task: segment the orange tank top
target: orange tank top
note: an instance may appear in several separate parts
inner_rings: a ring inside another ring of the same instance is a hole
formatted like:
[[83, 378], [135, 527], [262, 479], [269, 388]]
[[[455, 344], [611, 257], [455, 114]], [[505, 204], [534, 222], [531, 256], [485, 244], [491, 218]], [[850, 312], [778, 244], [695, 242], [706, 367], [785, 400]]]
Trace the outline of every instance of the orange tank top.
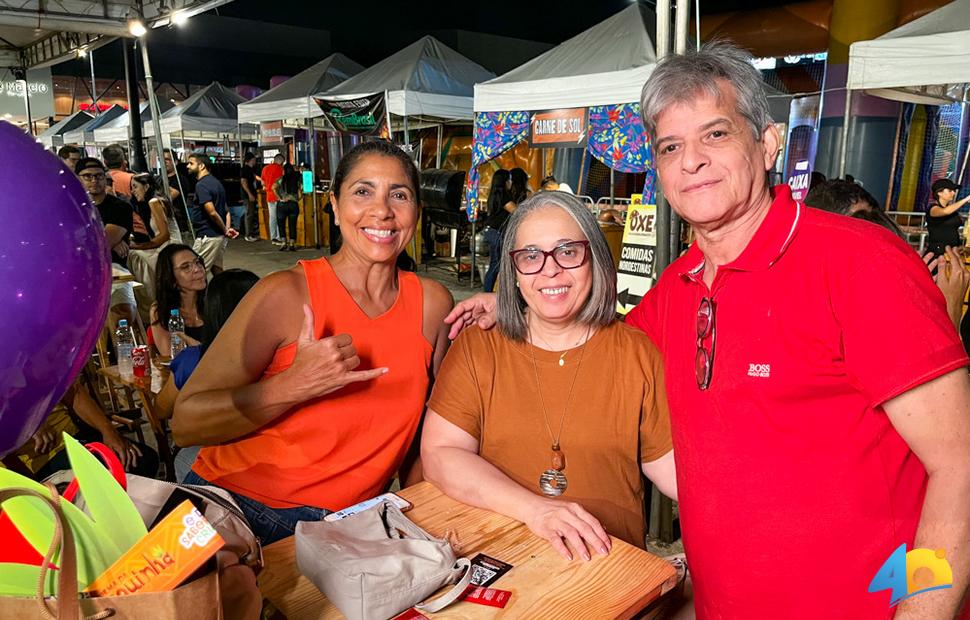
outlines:
[[[203, 448], [192, 469], [214, 484], [279, 509], [307, 505], [336, 511], [379, 494], [400, 466], [418, 428], [428, 393], [432, 346], [423, 335], [423, 293], [419, 278], [413, 273], [398, 271], [399, 294], [391, 308], [377, 318], [369, 319], [346, 290], [325, 258], [300, 262], [304, 269], [315, 320], [314, 330], [317, 338], [350, 333], [361, 361], [360, 370], [387, 366], [389, 373], [369, 382], [356, 383], [290, 410], [252, 434], [225, 444]], [[274, 376], [290, 367], [296, 354], [295, 342], [278, 349], [262, 377]]]

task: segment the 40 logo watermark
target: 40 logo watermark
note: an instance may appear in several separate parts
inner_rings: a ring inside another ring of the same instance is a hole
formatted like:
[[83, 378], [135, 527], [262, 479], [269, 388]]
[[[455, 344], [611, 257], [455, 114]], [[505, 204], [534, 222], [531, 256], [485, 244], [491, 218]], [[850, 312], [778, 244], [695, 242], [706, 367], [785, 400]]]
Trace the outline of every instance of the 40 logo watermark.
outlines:
[[886, 590], [891, 590], [890, 608], [905, 599], [925, 592], [952, 587], [953, 576], [951, 568], [945, 557], [945, 551], [941, 549], [936, 550], [920, 548], [907, 553], [905, 542], [893, 552], [876, 573], [868, 587], [870, 593]]

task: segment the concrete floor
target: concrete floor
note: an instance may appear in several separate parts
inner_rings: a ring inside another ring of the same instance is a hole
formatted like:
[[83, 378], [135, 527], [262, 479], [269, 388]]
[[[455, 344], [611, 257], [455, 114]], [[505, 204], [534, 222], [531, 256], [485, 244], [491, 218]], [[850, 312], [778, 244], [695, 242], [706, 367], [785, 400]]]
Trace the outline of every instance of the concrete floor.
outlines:
[[[329, 250], [325, 246], [319, 250], [313, 249], [300, 249], [295, 252], [280, 252], [278, 247], [265, 240], [248, 242], [241, 238], [230, 241], [224, 261], [225, 268], [239, 268], [251, 271], [262, 277], [272, 272], [288, 268], [295, 264], [298, 260], [311, 259], [329, 255]], [[460, 284], [456, 278], [453, 259], [440, 259], [418, 266], [417, 271], [418, 275], [436, 280], [448, 288], [456, 300], [460, 301], [469, 297], [480, 290], [480, 283], [477, 278], [475, 289], [470, 287], [467, 272], [463, 276]]]

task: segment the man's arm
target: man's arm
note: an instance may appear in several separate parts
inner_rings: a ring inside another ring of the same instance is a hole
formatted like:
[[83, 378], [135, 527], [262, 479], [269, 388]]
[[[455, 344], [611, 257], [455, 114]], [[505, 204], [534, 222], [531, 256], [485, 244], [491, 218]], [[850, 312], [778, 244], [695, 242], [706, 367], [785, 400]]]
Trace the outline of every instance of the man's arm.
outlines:
[[228, 233], [228, 227], [216, 210], [214, 203], [210, 201], [204, 203], [203, 207], [210, 220], [214, 223], [217, 230], [224, 235]]
[[109, 247], [114, 247], [123, 241], [128, 231], [121, 226], [109, 223], [104, 226], [106, 239]]
[[248, 198], [252, 201], [256, 202], [256, 197], [254, 191], [250, 186], [249, 180], [246, 178], [241, 178], [241, 185]]
[[915, 541], [915, 548], [944, 549], [953, 572], [953, 588], [934, 591], [904, 601], [897, 609], [896, 620], [952, 619], [957, 614], [970, 582], [970, 501], [970, 417], [970, 378], [965, 367], [930, 381], [886, 402], [884, 407], [892, 424], [923, 464], [928, 474], [928, 484]]

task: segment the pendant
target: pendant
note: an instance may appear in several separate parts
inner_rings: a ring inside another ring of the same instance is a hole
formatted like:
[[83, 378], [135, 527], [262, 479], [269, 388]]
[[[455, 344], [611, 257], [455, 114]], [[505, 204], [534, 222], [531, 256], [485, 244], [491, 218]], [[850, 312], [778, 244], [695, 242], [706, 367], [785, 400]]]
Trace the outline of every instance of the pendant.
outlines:
[[560, 357], [558, 361], [558, 365], [561, 367], [563, 367], [565, 362], [564, 361], [564, 356], [566, 354], [563, 354], [563, 356]]
[[565, 475], [562, 471], [558, 471], [553, 469], [549, 469], [544, 471], [541, 475], [539, 481], [539, 486], [542, 493], [547, 496], [554, 497], [560, 496], [565, 492], [568, 483]]
[[562, 471], [565, 467], [565, 457], [562, 451], [560, 450], [558, 445], [553, 445], [552, 450], [552, 469], [558, 471]]

